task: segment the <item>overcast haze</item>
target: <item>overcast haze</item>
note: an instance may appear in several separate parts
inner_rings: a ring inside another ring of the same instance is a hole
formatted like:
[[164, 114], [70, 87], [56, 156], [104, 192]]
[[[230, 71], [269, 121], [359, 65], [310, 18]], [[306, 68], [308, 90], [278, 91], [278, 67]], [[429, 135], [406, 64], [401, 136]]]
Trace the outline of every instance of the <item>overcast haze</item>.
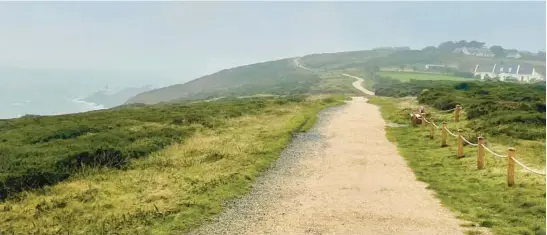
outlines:
[[74, 2], [57, 3], [49, 2], [24, 3], [0, 3], [0, 63], [1, 67], [112, 69], [130, 70], [141, 69], [165, 70], [181, 76], [199, 74], [235, 65], [312, 53], [363, 49], [380, 46], [410, 46], [417, 49], [446, 40], [474, 39], [511, 48], [517, 48], [534, 51], [545, 48], [545, 2], [404, 2], [394, 3], [354, 2], [338, 3], [332, 2], [302, 3], [284, 2], [273, 3], [261, 2]]
[[[545, 48], [545, 2], [537, 2], [315, 2], [80, 2], [0, 2], [0, 83], [0, 101], [20, 102], [29, 96], [42, 97], [62, 94], [67, 97], [84, 96], [106, 85], [118, 87], [148, 85], [161, 86], [185, 82], [203, 75], [234, 66], [314, 53], [368, 49], [381, 46], [408, 46], [419, 49], [448, 40], [480, 40], [490, 45], [499, 44], [506, 48], [515, 48], [534, 52]], [[68, 84], [70, 88], [59, 88]]]

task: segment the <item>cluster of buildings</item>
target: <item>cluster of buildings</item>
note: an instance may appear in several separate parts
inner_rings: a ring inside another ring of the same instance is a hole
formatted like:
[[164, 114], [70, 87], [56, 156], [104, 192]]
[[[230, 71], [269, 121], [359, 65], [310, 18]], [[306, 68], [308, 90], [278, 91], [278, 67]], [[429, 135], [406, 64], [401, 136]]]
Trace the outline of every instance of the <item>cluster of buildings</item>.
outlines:
[[516, 80], [520, 82], [526, 82], [543, 81], [546, 79], [539, 73], [538, 73], [534, 67], [528, 65], [524, 65], [516, 64], [518, 65], [498, 64], [485, 64], [481, 65], [477, 64], [475, 67], [474, 74], [475, 77], [480, 76], [480, 79], [483, 80], [487, 78], [499, 78], [501, 82], [509, 79]]
[[[511, 80], [523, 82], [545, 81], [545, 77], [541, 74], [531, 65], [511, 64], [476, 64], [474, 71], [474, 76], [483, 80], [489, 78], [499, 78], [500, 81]], [[457, 48], [451, 53], [482, 57], [487, 57], [491, 58], [497, 56], [489, 49], [484, 47], [480, 48], [460, 47], [462, 48]], [[506, 58], [513, 58], [517, 59], [523, 57], [521, 52], [514, 50], [506, 51]]]

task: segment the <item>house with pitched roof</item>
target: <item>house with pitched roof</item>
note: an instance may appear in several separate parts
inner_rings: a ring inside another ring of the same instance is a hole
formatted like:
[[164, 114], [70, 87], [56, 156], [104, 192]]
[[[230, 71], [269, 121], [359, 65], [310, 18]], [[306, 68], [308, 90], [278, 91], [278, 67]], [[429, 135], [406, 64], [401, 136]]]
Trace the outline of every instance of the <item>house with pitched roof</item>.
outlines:
[[483, 80], [486, 78], [498, 78], [502, 81], [509, 79], [515, 79], [521, 82], [530, 82], [542, 80], [546, 80], [543, 76], [536, 71], [534, 67], [528, 65], [524, 65], [516, 64], [518, 65], [498, 64], [483, 64], [481, 65], [477, 64], [474, 71], [474, 76], [480, 76], [481, 80]]

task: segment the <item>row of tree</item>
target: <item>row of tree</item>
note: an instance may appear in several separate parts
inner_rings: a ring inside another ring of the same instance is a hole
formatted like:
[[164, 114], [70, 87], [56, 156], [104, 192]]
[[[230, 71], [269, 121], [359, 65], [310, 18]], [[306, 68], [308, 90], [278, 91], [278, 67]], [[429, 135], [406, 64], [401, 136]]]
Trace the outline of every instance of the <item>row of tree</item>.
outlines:
[[[485, 42], [482, 42], [473, 40], [471, 41], [461, 40], [459, 41], [447, 41], [440, 44], [436, 47], [434, 46], [430, 46], [426, 47], [421, 50], [422, 52], [430, 54], [437, 53], [452, 53], [455, 49], [464, 47], [471, 48], [485, 48]], [[497, 45], [492, 45], [494, 46], [489, 47], [490, 51], [497, 57], [506, 57], [510, 53], [516, 53], [519, 51], [515, 49], [506, 49], [501, 46]], [[530, 59], [545, 60], [545, 51], [540, 51], [536, 54], [525, 54], [521, 53], [522, 58]]]
[[429, 46], [422, 49], [422, 51], [427, 52], [443, 52], [450, 53], [455, 50], [455, 49], [464, 47], [471, 48], [482, 48], [485, 46], [485, 42], [481, 42], [473, 40], [474, 41], [459, 40], [461, 41], [447, 41], [440, 44], [437, 47], [433, 46]]

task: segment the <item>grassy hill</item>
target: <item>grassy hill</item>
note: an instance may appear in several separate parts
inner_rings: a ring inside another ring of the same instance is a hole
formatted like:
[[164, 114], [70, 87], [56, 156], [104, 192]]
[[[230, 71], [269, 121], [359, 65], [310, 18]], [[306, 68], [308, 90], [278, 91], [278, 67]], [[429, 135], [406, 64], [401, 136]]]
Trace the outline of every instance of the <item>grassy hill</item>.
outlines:
[[248, 65], [222, 70], [213, 74], [201, 77], [183, 84], [179, 84], [142, 93], [128, 100], [127, 104], [136, 103], [152, 104], [180, 100], [190, 100], [207, 99], [219, 97], [250, 96], [259, 94], [278, 95], [289, 95], [307, 93], [350, 93], [354, 90], [350, 87], [352, 80], [348, 78], [331, 73], [332, 70], [350, 67], [354, 64], [363, 63], [371, 59], [388, 55], [397, 49], [378, 49], [374, 50], [316, 54], [308, 55], [301, 58], [302, 64], [318, 72], [309, 71], [296, 66], [293, 58], [291, 58]]
[[319, 83], [320, 77], [312, 72], [296, 67], [292, 59], [284, 59], [282, 60], [272, 61], [227, 69], [191, 81], [184, 84], [180, 84], [154, 90], [139, 94], [133, 98], [129, 99], [127, 103], [143, 103], [150, 104], [178, 100], [193, 100], [217, 97], [238, 96], [246, 96], [258, 94], [289, 95], [310, 92], [310, 88]]
[[410, 67], [428, 64], [444, 64], [457, 67], [461, 71], [472, 72], [477, 63], [519, 63], [523, 65], [532, 65], [544, 73], [545, 65], [540, 61], [520, 60], [505, 58], [485, 58], [437, 52], [431, 53], [418, 50], [411, 50], [400, 48], [380, 48], [369, 50], [314, 54], [303, 56], [299, 61], [307, 67], [312, 68], [315, 72], [309, 71], [296, 66], [293, 58], [272, 61], [248, 65], [222, 70], [213, 74], [201, 77], [184, 84], [179, 84], [142, 93], [128, 100], [126, 104], [139, 103], [151, 104], [181, 100], [191, 100], [208, 99], [222, 97], [229, 97], [261, 95], [289, 95], [305, 93], [344, 93], [352, 89], [317, 89], [320, 87], [338, 82], [335, 87], [344, 87], [350, 79], [343, 80], [338, 78], [329, 81], [334, 76], [325, 76], [325, 74], [340, 72], [355, 72], [364, 74], [367, 69], [375, 66], [382, 67], [396, 67], [403, 65]]

